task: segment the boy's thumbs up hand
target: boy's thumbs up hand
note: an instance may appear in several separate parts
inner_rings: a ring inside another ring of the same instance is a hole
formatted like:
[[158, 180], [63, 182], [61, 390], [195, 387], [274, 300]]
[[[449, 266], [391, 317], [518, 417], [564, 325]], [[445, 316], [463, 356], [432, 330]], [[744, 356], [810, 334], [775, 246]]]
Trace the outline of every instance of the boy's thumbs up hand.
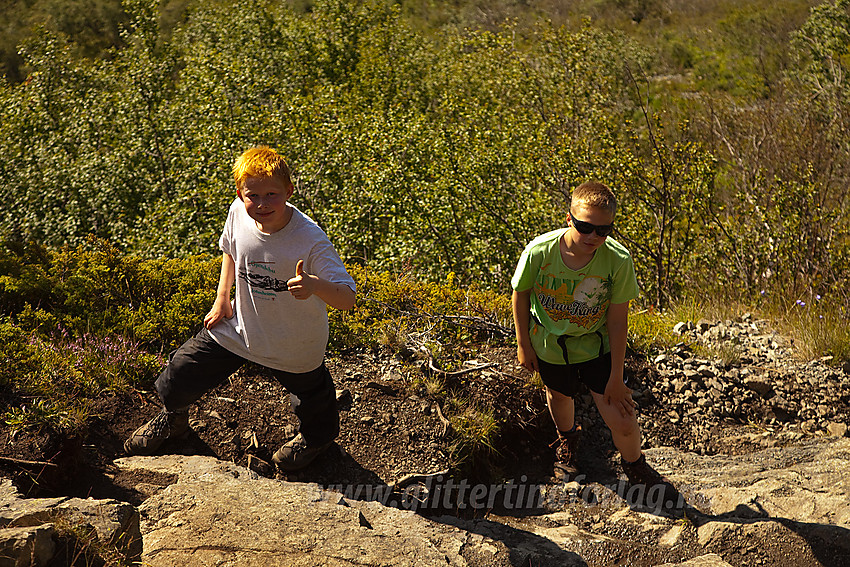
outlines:
[[304, 300], [312, 296], [315, 292], [316, 283], [318, 279], [315, 275], [305, 274], [303, 266], [304, 264], [303, 259], [299, 259], [295, 268], [295, 276], [287, 281], [288, 289], [294, 298]]

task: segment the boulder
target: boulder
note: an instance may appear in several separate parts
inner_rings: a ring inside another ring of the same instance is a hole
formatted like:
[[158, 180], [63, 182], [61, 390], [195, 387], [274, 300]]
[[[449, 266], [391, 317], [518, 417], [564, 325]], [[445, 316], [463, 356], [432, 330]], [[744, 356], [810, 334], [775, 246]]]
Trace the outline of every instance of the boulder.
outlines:
[[[708, 503], [706, 512], [719, 516], [731, 516], [743, 518], [779, 518], [800, 522], [837, 525], [850, 530], [850, 477], [845, 473], [850, 467], [850, 438], [827, 438], [820, 440], [805, 440], [793, 446], [763, 450], [745, 455], [699, 455], [668, 448], [648, 449], [646, 454], [659, 470], [675, 481], [683, 493], [691, 494]], [[850, 555], [850, 538], [848, 538], [848, 555]]]
[[94, 535], [93, 542], [116, 549], [129, 561], [138, 560], [142, 550], [142, 539], [139, 527], [139, 513], [133, 505], [115, 500], [100, 500], [62, 497], [23, 499], [8, 479], [0, 477], [0, 564], [5, 565], [2, 561], [9, 560], [8, 565], [49, 565], [58, 549], [55, 543], [71, 536], [66, 529], [73, 526], [78, 534], [81, 529]]
[[36, 526], [32, 526], [5, 528], [0, 528], [0, 565], [12, 567], [22, 567], [48, 565], [55, 555], [56, 545], [54, 538], [55, 530], [53, 524], [43, 524]]

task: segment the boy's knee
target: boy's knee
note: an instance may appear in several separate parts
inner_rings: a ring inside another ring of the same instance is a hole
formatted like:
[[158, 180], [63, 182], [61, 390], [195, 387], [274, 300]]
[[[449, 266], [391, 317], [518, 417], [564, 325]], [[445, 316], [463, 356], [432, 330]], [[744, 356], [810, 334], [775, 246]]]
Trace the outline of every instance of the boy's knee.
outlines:
[[613, 433], [621, 437], [630, 437], [635, 435], [639, 435], [640, 431], [637, 422], [630, 416], [626, 418], [615, 419], [612, 423], [609, 423], [609, 427]]

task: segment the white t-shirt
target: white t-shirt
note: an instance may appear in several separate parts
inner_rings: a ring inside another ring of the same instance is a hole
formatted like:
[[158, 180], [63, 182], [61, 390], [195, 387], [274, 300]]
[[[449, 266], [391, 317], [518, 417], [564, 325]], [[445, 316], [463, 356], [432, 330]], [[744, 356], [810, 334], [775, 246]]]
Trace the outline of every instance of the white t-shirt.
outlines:
[[331, 282], [346, 285], [354, 291], [356, 286], [336, 251], [320, 227], [290, 203], [293, 213], [291, 219], [283, 229], [272, 234], [262, 233], [248, 214], [242, 201], [237, 198], [230, 207], [227, 220], [219, 242], [220, 248], [234, 259], [236, 291], [233, 317], [222, 321], [209, 331], [218, 344], [237, 355], [270, 368], [296, 373], [310, 372], [320, 366], [324, 358], [328, 340], [327, 304], [315, 295], [305, 300], [295, 299], [288, 290], [286, 282], [294, 276], [297, 260], [304, 259], [304, 271]]

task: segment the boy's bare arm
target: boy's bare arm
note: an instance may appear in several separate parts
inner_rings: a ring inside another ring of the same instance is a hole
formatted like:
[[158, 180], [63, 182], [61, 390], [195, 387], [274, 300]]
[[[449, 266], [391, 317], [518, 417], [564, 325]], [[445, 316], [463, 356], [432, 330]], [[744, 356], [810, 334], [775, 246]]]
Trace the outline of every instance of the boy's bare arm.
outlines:
[[512, 296], [512, 309], [515, 327], [517, 345], [517, 355], [520, 365], [531, 371], [539, 371], [538, 359], [532, 346], [529, 334], [530, 312], [530, 299], [531, 289], [521, 292], [513, 291]]
[[213, 307], [204, 318], [204, 327], [210, 329], [223, 319], [233, 317], [233, 311], [230, 299], [231, 289], [235, 280], [235, 262], [230, 254], [224, 253], [222, 258], [222, 262], [219, 281], [216, 296]]
[[307, 299], [314, 294], [330, 306], [340, 310], [348, 310], [354, 307], [356, 298], [355, 292], [346, 285], [330, 282], [314, 275], [303, 272], [303, 260], [299, 260], [296, 266], [296, 276], [287, 281], [288, 289], [296, 299]]
[[634, 414], [635, 403], [631, 396], [631, 390], [625, 384], [623, 379], [628, 327], [628, 302], [609, 305], [607, 312], [607, 324], [611, 354], [611, 374], [605, 391], [604, 400], [618, 409], [623, 416]]

